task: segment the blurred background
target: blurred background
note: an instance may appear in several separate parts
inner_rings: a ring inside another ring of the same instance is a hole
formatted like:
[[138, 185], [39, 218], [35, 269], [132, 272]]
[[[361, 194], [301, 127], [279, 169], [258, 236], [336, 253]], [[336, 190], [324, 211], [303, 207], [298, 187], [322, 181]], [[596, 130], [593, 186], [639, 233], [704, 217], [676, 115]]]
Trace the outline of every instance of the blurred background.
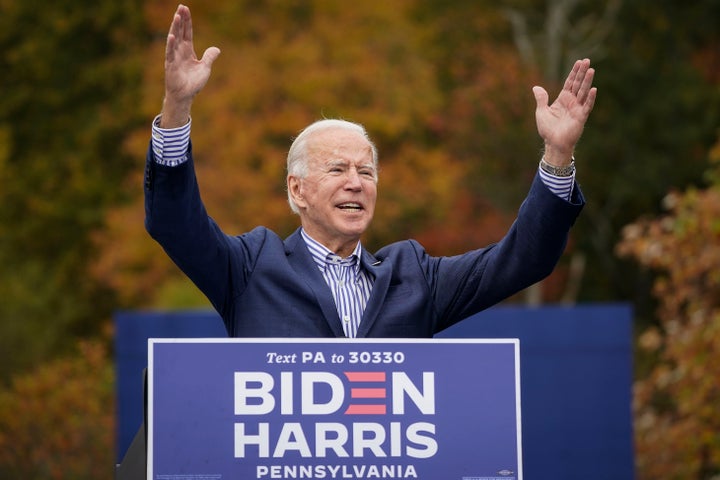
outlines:
[[[287, 236], [299, 223], [287, 207], [284, 186], [285, 155], [291, 139], [308, 123], [322, 117], [341, 117], [365, 124], [380, 150], [381, 171], [376, 219], [364, 242], [370, 250], [398, 239], [415, 237], [434, 255], [448, 255], [496, 242], [509, 226], [537, 168], [542, 142], [535, 131], [532, 85], [543, 85], [554, 99], [574, 59], [590, 57], [597, 72], [598, 99], [576, 153], [579, 181], [588, 202], [573, 231], [565, 258], [551, 277], [507, 301], [528, 305], [627, 302], [633, 306], [636, 334], [634, 412], [636, 471], [639, 479], [720, 479], [720, 370], [716, 359], [720, 347], [720, 1], [616, 0], [368, 0], [353, 3], [336, 0], [220, 0], [191, 3], [197, 53], [214, 44], [222, 49], [209, 83], [196, 99], [193, 111], [193, 142], [201, 189], [209, 211], [228, 233], [241, 233], [261, 223]], [[151, 122], [162, 106], [164, 40], [177, 3], [166, 1], [0, 0], [0, 383], [0, 478], [57, 479], [111, 478], [114, 461], [114, 386], [112, 314], [117, 310], [205, 308], [209, 305], [144, 231], [142, 193], [144, 162]]]

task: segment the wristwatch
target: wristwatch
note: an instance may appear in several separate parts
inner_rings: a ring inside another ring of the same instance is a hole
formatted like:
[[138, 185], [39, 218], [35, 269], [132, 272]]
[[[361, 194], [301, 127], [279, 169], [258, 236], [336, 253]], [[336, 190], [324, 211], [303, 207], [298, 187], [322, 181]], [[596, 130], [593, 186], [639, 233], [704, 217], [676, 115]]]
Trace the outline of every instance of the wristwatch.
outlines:
[[560, 177], [568, 177], [573, 175], [575, 171], [575, 166], [574, 157], [569, 165], [560, 167], [551, 165], [545, 161], [543, 157], [540, 161], [540, 168], [548, 174]]

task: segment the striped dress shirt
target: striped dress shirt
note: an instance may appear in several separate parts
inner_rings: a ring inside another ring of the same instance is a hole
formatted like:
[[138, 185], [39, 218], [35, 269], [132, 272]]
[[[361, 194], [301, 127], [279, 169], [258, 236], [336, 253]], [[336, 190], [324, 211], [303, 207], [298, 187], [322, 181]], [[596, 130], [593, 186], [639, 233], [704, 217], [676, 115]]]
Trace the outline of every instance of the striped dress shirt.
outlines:
[[346, 337], [351, 338], [356, 337], [360, 322], [372, 289], [374, 279], [365, 269], [361, 268], [362, 245], [358, 242], [353, 254], [343, 259], [309, 236], [305, 231], [301, 229], [301, 235], [304, 240], [313, 259], [330, 289], [334, 298], [338, 314]]

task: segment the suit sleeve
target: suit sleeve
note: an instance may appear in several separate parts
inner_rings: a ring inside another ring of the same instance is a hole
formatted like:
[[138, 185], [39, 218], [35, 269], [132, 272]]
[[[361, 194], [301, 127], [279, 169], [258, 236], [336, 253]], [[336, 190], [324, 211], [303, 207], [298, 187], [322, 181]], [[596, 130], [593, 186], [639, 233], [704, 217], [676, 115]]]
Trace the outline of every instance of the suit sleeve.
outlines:
[[148, 149], [146, 160], [145, 185], [145, 227], [149, 234], [159, 243], [174, 262], [199, 288], [223, 317], [227, 318], [234, 297], [243, 291], [253, 266], [252, 243], [262, 243], [261, 234], [242, 239], [224, 234], [219, 227], [208, 215], [202, 202], [195, 173], [191, 148], [188, 161], [176, 166], [165, 166], [154, 161], [152, 150]]
[[420, 260], [424, 265], [438, 315], [437, 332], [493, 305], [548, 276], [552, 272], [565, 249], [569, 232], [584, 204], [584, 199], [580, 190], [576, 185], [570, 201], [563, 200], [551, 192], [536, 175], [528, 195], [520, 207], [517, 218], [505, 236], [496, 244], [458, 256], [437, 258], [422, 255]]

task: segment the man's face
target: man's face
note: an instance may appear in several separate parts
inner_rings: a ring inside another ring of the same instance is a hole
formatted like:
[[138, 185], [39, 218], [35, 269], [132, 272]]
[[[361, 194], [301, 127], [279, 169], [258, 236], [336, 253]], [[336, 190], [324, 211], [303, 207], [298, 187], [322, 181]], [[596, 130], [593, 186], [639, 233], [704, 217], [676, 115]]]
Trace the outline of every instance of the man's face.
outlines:
[[299, 209], [303, 227], [310, 236], [341, 256], [349, 255], [372, 220], [377, 196], [377, 172], [373, 162], [371, 145], [360, 133], [340, 128], [334, 128], [314, 133], [308, 140], [308, 175], [304, 178], [288, 176], [288, 187]]

